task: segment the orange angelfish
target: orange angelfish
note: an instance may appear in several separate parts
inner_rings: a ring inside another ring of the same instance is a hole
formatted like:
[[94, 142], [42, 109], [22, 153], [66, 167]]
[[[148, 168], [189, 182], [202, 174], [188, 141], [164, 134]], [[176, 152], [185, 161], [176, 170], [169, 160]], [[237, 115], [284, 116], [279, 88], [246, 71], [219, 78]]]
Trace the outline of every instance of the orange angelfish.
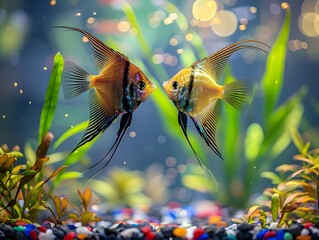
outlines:
[[187, 115], [191, 118], [194, 123], [197, 130], [200, 135], [205, 141], [208, 146], [222, 159], [223, 159], [216, 143], [215, 136], [216, 128], [220, 113], [222, 100], [227, 102], [235, 108], [239, 110], [248, 102], [248, 88], [244, 81], [235, 81], [225, 85], [218, 84], [221, 74], [228, 59], [235, 51], [242, 49], [252, 49], [267, 52], [263, 49], [251, 44], [260, 44], [266, 47], [269, 46], [259, 41], [251, 40], [237, 42], [232, 44], [201, 60], [195, 62], [191, 66], [180, 71], [169, 80], [162, 84], [168, 96], [174, 103], [178, 111], [178, 121], [187, 140], [200, 164], [205, 163], [201, 161], [190, 142], [187, 133]]
[[84, 135], [78, 144], [74, 148], [71, 153], [75, 151], [80, 147], [93, 139], [99, 134], [105, 131], [114, 121], [120, 115], [122, 115], [116, 140], [104, 158], [91, 167], [93, 167], [100, 163], [113, 150], [114, 150], [109, 159], [102, 169], [109, 163], [131, 123], [133, 111], [143, 102], [147, 99], [154, 90], [155, 86], [137, 66], [130, 62], [127, 56], [114, 50], [106, 45], [101, 41], [87, 32], [78, 28], [61, 26], [56, 27], [80, 32], [87, 38], [92, 47], [98, 72], [97, 76], [90, 74], [74, 63], [70, 61], [66, 61], [66, 74], [62, 84], [64, 95], [66, 99], [71, 99], [86, 91], [90, 90], [89, 104], [90, 112], [89, 124]]

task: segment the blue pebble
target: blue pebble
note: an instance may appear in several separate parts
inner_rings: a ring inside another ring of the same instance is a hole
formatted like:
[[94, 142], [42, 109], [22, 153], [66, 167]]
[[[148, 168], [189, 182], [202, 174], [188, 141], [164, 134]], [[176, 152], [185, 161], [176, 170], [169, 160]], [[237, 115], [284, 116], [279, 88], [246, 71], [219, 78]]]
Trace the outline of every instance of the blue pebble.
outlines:
[[68, 226], [70, 230], [75, 230], [77, 228], [73, 225], [75, 224], [69, 224], [66, 226]]
[[204, 233], [197, 239], [200, 240], [207, 240], [209, 237], [208, 233]]
[[169, 211], [168, 215], [174, 219], [177, 219], [176, 213], [173, 211]]
[[24, 227], [27, 229], [28, 229], [32, 230], [36, 228], [35, 225], [31, 224], [28, 224]]
[[277, 236], [277, 240], [284, 240], [284, 238], [285, 230], [281, 229], [278, 231], [277, 230], [276, 238]]
[[263, 229], [256, 235], [256, 239], [258, 240], [262, 240], [264, 236], [269, 230], [267, 229]]

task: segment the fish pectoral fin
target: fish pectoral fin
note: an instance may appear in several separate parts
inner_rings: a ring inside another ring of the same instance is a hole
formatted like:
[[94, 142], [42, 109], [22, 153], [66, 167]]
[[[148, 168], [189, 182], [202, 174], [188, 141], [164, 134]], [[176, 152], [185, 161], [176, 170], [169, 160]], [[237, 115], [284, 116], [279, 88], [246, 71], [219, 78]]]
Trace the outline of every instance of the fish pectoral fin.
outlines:
[[70, 30], [76, 31], [81, 33], [87, 38], [90, 43], [93, 50], [95, 61], [99, 72], [101, 72], [104, 68], [112, 63], [120, 58], [128, 60], [128, 58], [123, 54], [116, 51], [109, 47], [101, 41], [89, 33], [82, 29], [73, 27], [63, 26], [54, 26], [57, 28], [64, 28]]
[[92, 140], [99, 134], [105, 131], [113, 122], [118, 116], [117, 114], [113, 114], [110, 110], [106, 108], [104, 104], [102, 99], [96, 91], [94, 88], [90, 93], [90, 114], [89, 123], [85, 133], [81, 140], [72, 151], [71, 153], [72, 153], [77, 149], [86, 143], [91, 141]]
[[212, 107], [207, 108], [207, 110], [199, 114], [192, 118], [197, 130], [200, 135], [205, 141], [210, 148], [223, 160], [223, 158], [217, 146], [215, 137], [216, 129], [220, 114], [221, 110], [221, 100], [217, 99], [212, 106]]
[[70, 99], [77, 96], [86, 91], [90, 89], [90, 74], [88, 73], [76, 64], [71, 61], [66, 61], [65, 64], [65, 76], [62, 81], [62, 86], [65, 99]]
[[224, 91], [222, 95], [222, 99], [238, 110], [243, 110], [245, 106], [249, 103], [251, 96], [251, 91], [250, 89], [244, 81], [240, 80], [237, 80], [232, 82], [225, 85], [224, 86]]

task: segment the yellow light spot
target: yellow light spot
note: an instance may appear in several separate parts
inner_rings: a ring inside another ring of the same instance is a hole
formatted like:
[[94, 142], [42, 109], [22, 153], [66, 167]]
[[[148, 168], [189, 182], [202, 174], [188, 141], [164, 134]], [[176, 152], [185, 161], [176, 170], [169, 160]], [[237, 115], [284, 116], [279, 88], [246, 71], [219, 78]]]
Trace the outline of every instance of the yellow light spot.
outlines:
[[23, 94], [23, 90], [21, 88], [19, 91], [20, 94]]
[[80, 15], [81, 17], [81, 12], [77, 12], [76, 14], [75, 12], [75, 16], [79, 17]]
[[180, 54], [181, 54], [185, 51], [181, 48], [179, 48], [178, 50], [177, 48], [177, 53]]
[[217, 3], [213, 0], [197, 0], [193, 3], [192, 10], [193, 17], [199, 21], [207, 21], [213, 18], [216, 13], [217, 9]]
[[56, 1], [55, 0], [51, 0], [50, 3], [51, 7], [52, 6], [56, 5]]
[[47, 67], [44, 67], [43, 70], [46, 71], [47, 69]]
[[88, 43], [88, 38], [85, 36], [82, 37], [82, 42], [86, 43], [87, 41]]
[[117, 26], [119, 31], [121, 32], [125, 32], [129, 31], [130, 27], [131, 27], [129, 22], [127, 21], [120, 21]]
[[164, 19], [164, 24], [167, 25], [171, 24], [173, 21], [173, 19], [169, 17]]
[[169, 41], [170, 45], [172, 46], [176, 46], [178, 43], [178, 39], [176, 38], [171, 38]]
[[136, 137], [136, 132], [135, 131], [131, 131], [129, 134], [130, 137], [132, 138]]
[[257, 8], [255, 7], [250, 7], [250, 12], [253, 13], [257, 13]]
[[63, 116], [68, 117], [69, 117], [69, 115], [67, 113]]
[[169, 16], [169, 18], [173, 19], [171, 20], [176, 20], [178, 16], [177, 13], [170, 13]]
[[94, 23], [95, 19], [92, 17], [91, 17], [87, 19], [87, 23], [90, 24]]
[[239, 26], [239, 28], [241, 31], [246, 30], [246, 25], [243, 25], [243, 24]]
[[282, 2], [281, 4], [281, 8], [284, 9], [288, 9], [289, 8], [289, 4], [286, 2]]
[[189, 33], [185, 35], [185, 39], [188, 41], [192, 41], [193, 39], [193, 34]]
[[162, 54], [154, 54], [152, 57], [152, 62], [155, 64], [161, 64], [163, 62], [164, 58]]
[[301, 46], [303, 49], [307, 49], [308, 47], [308, 43], [304, 42], [303, 43], [302, 41]]
[[226, 37], [231, 35], [236, 31], [238, 24], [236, 15], [233, 12], [225, 10], [220, 10], [222, 11], [218, 11], [215, 18], [219, 20], [217, 21], [212, 21], [211, 30], [217, 35], [221, 37]]
[[138, 34], [138, 30], [135, 28], [131, 28], [130, 33], [132, 36], [136, 36]]
[[308, 12], [304, 14], [303, 14], [299, 20], [299, 27], [303, 34], [310, 37], [315, 37], [319, 35], [319, 14], [317, 14], [313, 12]]
[[15, 81], [13, 84], [14, 87], [17, 87], [18, 85], [17, 81], [16, 83]]

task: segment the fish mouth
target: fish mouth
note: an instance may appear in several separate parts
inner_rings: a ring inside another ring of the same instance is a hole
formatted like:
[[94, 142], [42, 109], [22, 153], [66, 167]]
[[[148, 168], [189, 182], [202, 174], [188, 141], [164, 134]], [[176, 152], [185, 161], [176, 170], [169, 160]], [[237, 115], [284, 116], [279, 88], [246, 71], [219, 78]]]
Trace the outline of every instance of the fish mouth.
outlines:
[[164, 81], [162, 85], [167, 94], [169, 93], [169, 81], [165, 81], [165, 83]]

